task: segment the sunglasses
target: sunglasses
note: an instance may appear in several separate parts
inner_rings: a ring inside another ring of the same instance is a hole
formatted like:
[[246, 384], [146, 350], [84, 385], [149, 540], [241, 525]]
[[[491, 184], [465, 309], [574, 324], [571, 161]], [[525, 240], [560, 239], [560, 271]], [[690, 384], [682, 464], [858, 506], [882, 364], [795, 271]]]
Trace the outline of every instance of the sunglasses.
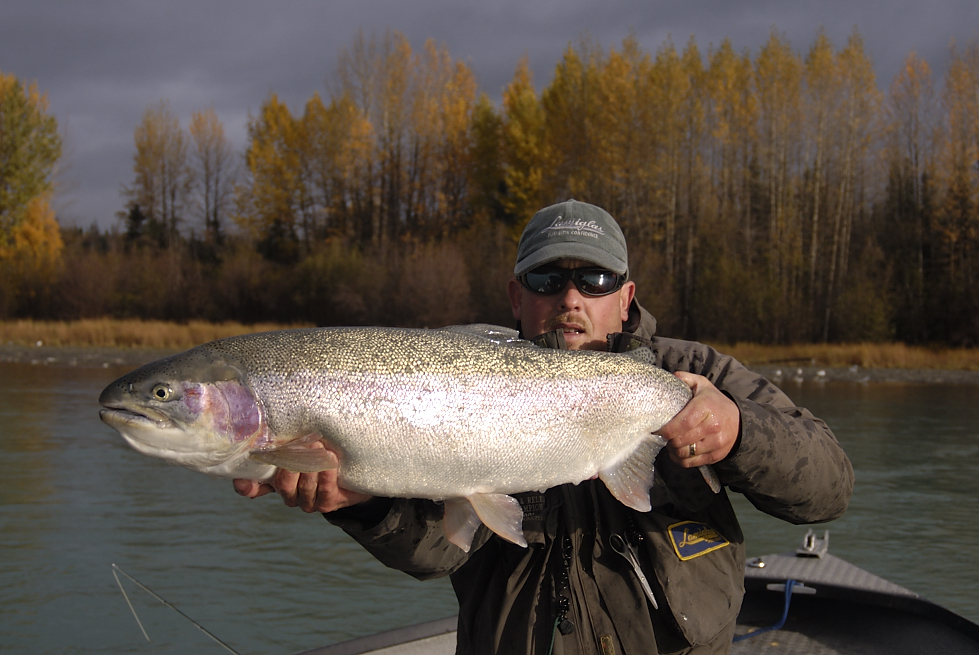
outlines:
[[535, 293], [543, 295], [553, 295], [561, 292], [566, 286], [569, 280], [573, 281], [576, 287], [583, 295], [595, 297], [608, 295], [622, 287], [626, 280], [627, 274], [620, 274], [601, 268], [577, 268], [573, 269], [563, 268], [552, 265], [543, 265], [522, 275], [518, 279], [524, 287]]

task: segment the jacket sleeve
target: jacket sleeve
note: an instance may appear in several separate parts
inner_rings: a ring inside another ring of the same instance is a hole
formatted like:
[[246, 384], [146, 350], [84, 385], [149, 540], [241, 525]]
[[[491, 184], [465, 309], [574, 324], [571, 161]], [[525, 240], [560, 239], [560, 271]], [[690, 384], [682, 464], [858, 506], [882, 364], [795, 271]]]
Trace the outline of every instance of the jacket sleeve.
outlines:
[[740, 435], [735, 448], [727, 458], [713, 465], [721, 480], [733, 490], [742, 493], [761, 511], [796, 524], [830, 521], [842, 515], [848, 504], [855, 479], [851, 463], [828, 426], [806, 409], [795, 406], [785, 393], [765, 378], [749, 370], [733, 358], [702, 344], [666, 339], [656, 339], [654, 349], [664, 368], [671, 371], [684, 370], [703, 375], [737, 404], [741, 415]]
[[[442, 577], [453, 572], [465, 563], [469, 555], [446, 539], [442, 525], [442, 506], [430, 500], [395, 498], [375, 498], [365, 503], [323, 515], [326, 519], [343, 530], [386, 566], [407, 573], [420, 580]], [[475, 535], [470, 553], [478, 549], [492, 533], [481, 526]]]

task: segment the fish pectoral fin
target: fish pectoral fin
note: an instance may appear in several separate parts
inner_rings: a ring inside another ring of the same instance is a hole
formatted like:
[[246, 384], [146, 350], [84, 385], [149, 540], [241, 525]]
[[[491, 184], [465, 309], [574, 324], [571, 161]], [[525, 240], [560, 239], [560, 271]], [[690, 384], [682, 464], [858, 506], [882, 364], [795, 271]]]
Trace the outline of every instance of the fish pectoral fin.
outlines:
[[715, 494], [720, 493], [721, 489], [721, 483], [719, 478], [711, 465], [702, 465], [699, 469], [704, 479]]
[[449, 541], [459, 547], [465, 552], [469, 552], [474, 535], [481, 522], [472, 504], [466, 498], [455, 498], [444, 501], [443, 529]]
[[467, 498], [481, 521], [491, 530], [503, 538], [525, 548], [527, 544], [523, 534], [523, 511], [518, 500], [505, 494], [474, 494]]
[[653, 484], [655, 475], [654, 462], [657, 455], [665, 444], [665, 440], [657, 435], [649, 435], [649, 437], [642, 439], [634, 450], [626, 458], [607, 468], [599, 471], [599, 477], [605, 484], [614, 497], [627, 506], [641, 512], [648, 512], [651, 508], [649, 490]]
[[290, 445], [279, 449], [251, 452], [248, 458], [267, 464], [291, 471], [303, 473], [317, 472], [337, 468], [338, 464], [336, 454], [329, 450], [321, 448], [294, 447]]

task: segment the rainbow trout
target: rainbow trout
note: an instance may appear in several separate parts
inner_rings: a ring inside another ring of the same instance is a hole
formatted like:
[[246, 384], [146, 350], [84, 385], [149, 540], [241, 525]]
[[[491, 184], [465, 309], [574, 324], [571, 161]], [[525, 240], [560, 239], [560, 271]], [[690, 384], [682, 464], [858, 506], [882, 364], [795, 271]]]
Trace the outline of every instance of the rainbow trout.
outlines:
[[[220, 339], [141, 367], [110, 384], [100, 396], [101, 418], [141, 453], [214, 476], [267, 481], [277, 467], [308, 472], [337, 467], [338, 482], [343, 488], [377, 496], [444, 500], [446, 534], [452, 542], [467, 551], [480, 522], [510, 541], [524, 546], [521, 505], [509, 495], [599, 477], [619, 501], [639, 511], [649, 511], [654, 458], [666, 442], [654, 433], [686, 404], [692, 393], [673, 375], [648, 363], [648, 349], [625, 354], [543, 349], [518, 338], [514, 331], [481, 324], [432, 330], [365, 327], [287, 330]], [[307, 445], [321, 439], [330, 452]]]

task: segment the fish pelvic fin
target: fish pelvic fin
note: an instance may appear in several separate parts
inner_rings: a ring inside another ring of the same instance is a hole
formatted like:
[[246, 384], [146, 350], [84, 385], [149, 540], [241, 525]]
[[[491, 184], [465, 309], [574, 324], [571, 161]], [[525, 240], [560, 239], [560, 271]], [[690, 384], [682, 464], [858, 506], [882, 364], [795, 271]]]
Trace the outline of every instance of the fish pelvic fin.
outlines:
[[449, 499], [445, 503], [444, 527], [448, 540], [468, 552], [475, 532], [481, 523], [501, 537], [523, 547], [528, 546], [522, 531], [523, 519], [523, 510], [516, 499], [504, 494], [493, 494], [474, 494], [465, 498]]
[[257, 461], [291, 471], [302, 473], [311, 473], [338, 468], [338, 462], [336, 454], [329, 450], [317, 447], [309, 447], [309, 443], [317, 441], [321, 436], [315, 435], [317, 439], [312, 439], [313, 434], [278, 448], [253, 452], [249, 453], [249, 458]]
[[455, 498], [444, 501], [443, 529], [449, 541], [457, 546], [465, 552], [469, 552], [476, 530], [482, 524], [471, 503], [466, 498]]
[[625, 458], [606, 468], [599, 471], [599, 477], [605, 484], [614, 497], [625, 505], [640, 512], [647, 512], [651, 510], [649, 491], [653, 484], [655, 476], [654, 462], [657, 455], [666, 443], [662, 437], [651, 434], [641, 440], [634, 450]]

